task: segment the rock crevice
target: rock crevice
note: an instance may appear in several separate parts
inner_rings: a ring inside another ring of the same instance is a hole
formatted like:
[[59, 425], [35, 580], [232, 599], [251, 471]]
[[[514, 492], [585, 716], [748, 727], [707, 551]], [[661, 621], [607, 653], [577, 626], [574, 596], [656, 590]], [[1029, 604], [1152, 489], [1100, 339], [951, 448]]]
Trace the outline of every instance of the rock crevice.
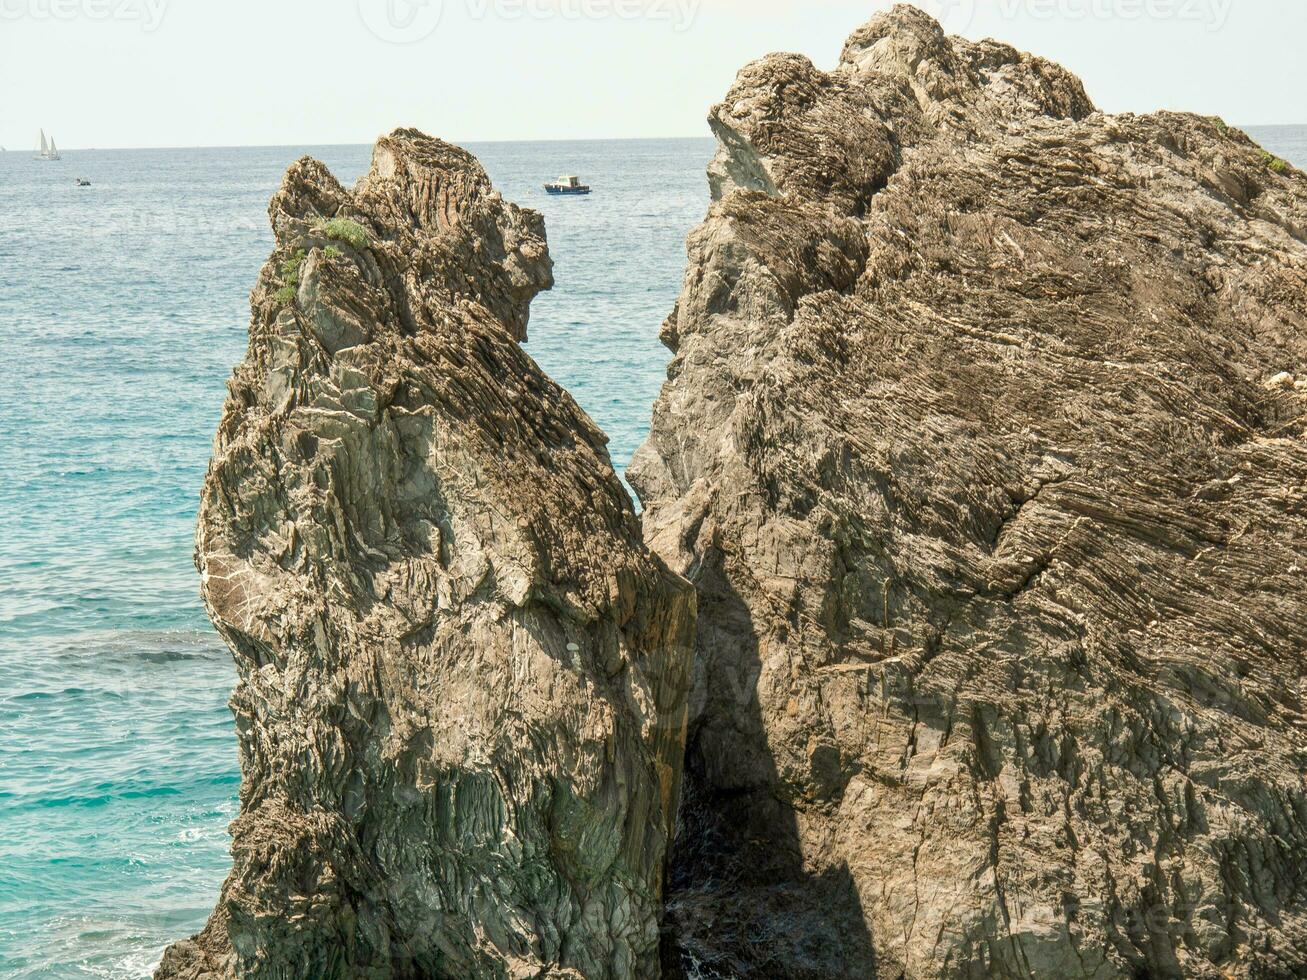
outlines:
[[253, 293], [249, 353], [234, 373], [202, 502], [196, 553], [207, 607], [240, 668], [234, 707], [244, 776], [231, 875], [206, 930], [166, 951], [160, 980], [376, 978], [947, 978], [1286, 977], [1307, 975], [1307, 388], [1307, 181], [1219, 120], [1180, 114], [1103, 115], [1069, 71], [998, 43], [950, 38], [920, 10], [900, 6], [856, 31], [829, 73], [792, 54], [750, 63], [709, 120], [721, 148], [709, 171], [711, 210], [689, 239], [685, 288], [662, 333], [675, 358], [631, 477], [647, 508], [637, 519], [593, 421], [522, 352], [532, 297], [553, 282], [541, 217], [502, 201], [470, 154], [407, 129], [379, 141], [369, 175], [349, 191], [312, 159], [293, 166], [269, 209], [277, 245]]

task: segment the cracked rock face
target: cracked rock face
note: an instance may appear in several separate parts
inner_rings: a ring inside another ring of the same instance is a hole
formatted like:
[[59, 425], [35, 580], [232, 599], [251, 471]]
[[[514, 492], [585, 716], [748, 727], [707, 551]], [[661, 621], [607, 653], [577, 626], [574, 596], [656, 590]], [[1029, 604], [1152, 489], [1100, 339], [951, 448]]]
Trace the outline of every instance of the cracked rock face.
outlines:
[[685, 290], [663, 334], [676, 356], [632, 477], [646, 505], [646, 540], [699, 588], [696, 671], [682, 820], [669, 889], [669, 966], [698, 977], [1283, 977], [1307, 975], [1307, 441], [1307, 179], [1217, 120], [1186, 115], [1104, 116], [1066, 70], [997, 43], [947, 38], [926, 14], [900, 7], [856, 32], [830, 73], [797, 56], [774, 55], [748, 66], [710, 120], [722, 147], [710, 171], [715, 203], [691, 239]]
[[269, 209], [278, 244], [253, 293], [249, 353], [235, 370], [202, 500], [196, 552], [209, 614], [234, 653], [241, 680], [233, 697], [244, 773], [231, 876], [206, 931], [167, 950], [160, 978], [656, 977], [664, 861], [680, 780], [695, 598], [692, 589], [642, 546], [638, 523], [594, 423], [521, 350], [532, 296], [553, 283], [541, 216], [503, 202], [470, 154], [403, 129], [378, 142], [371, 171], [351, 193], [312, 159], [293, 165]]

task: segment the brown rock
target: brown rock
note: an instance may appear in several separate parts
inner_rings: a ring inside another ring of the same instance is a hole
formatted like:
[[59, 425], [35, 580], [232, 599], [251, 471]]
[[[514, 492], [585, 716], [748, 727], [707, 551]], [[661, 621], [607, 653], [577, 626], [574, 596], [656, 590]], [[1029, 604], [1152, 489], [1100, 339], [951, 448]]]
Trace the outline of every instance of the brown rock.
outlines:
[[669, 964], [699, 977], [1286, 977], [1307, 975], [1307, 577], [1307, 399], [1268, 377], [1307, 374], [1307, 177], [1271, 169], [1252, 140], [1216, 120], [1176, 114], [1104, 116], [1066, 70], [996, 43], [946, 38], [930, 17], [902, 6], [857, 31], [831, 73], [797, 56], [775, 55], [748, 66], [710, 120], [722, 147], [709, 173], [716, 203], [692, 238], [685, 290], [663, 333], [676, 356], [632, 478], [646, 505], [646, 538], [699, 588], [698, 652], [685, 799], [669, 898]]
[[233, 845], [234, 867], [207, 929], [166, 952], [157, 978], [617, 978], [656, 976], [664, 858], [681, 773], [694, 592], [642, 546], [639, 525], [594, 424], [522, 351], [530, 300], [553, 282], [541, 216], [503, 202], [470, 154], [403, 129], [378, 142], [370, 174], [350, 193], [312, 159], [294, 165], [269, 209], [278, 244], [253, 293], [249, 352], [234, 374], [203, 496], [196, 550], [208, 612], [234, 652], [241, 679], [234, 698], [244, 777]]

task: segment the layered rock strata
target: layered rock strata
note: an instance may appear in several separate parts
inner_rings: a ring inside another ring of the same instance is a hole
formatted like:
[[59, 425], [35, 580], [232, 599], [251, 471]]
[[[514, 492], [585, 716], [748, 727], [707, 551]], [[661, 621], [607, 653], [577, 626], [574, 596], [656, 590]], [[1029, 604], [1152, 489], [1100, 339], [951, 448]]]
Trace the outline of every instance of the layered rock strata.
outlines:
[[196, 551], [209, 614], [234, 653], [241, 680], [233, 697], [243, 772], [240, 815], [233, 825], [234, 867], [206, 930], [166, 951], [159, 978], [620, 978], [657, 976], [663, 864], [680, 780], [695, 598], [691, 588], [642, 546], [638, 520], [610, 463], [603, 433], [522, 350], [531, 298], [553, 283], [542, 218], [503, 201], [470, 154], [405, 129], [378, 142], [369, 174], [350, 192], [313, 159], [295, 163], [269, 208], [277, 245], [253, 292], [249, 350], [233, 376], [203, 494]]
[[948, 38], [928, 15], [902, 6], [857, 30], [829, 73], [794, 54], [749, 64], [709, 120], [719, 140], [709, 217], [691, 236], [685, 290], [663, 333], [676, 357], [631, 478], [645, 503], [646, 540], [699, 590], [696, 679], [683, 809], [669, 896], [667, 965], [698, 977], [1290, 977], [1307, 975], [1307, 220], [1307, 178], [1219, 120], [1181, 114], [1103, 115], [1068, 71], [998, 43]]

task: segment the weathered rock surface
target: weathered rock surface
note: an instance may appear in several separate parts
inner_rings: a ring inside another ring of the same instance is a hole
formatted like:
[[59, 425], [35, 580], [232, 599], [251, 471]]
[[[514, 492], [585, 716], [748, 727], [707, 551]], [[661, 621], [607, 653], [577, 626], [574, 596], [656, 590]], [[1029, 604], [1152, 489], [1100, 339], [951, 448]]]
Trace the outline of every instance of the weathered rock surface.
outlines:
[[663, 865], [683, 755], [695, 593], [642, 546], [638, 521], [610, 463], [602, 433], [521, 349], [531, 298], [553, 281], [540, 215], [504, 203], [471, 155], [410, 130], [379, 141], [370, 172], [351, 193], [309, 158], [293, 166], [269, 208], [278, 244], [253, 293], [249, 354], [235, 371], [203, 496], [196, 553], [210, 615], [234, 652], [241, 679], [234, 698], [244, 775], [231, 874], [206, 931], [169, 949], [156, 975], [161, 978], [656, 977]]
[[670, 963], [701, 977], [1307, 977], [1307, 441], [1307, 179], [1217, 120], [1177, 114], [1104, 116], [1067, 71], [997, 43], [948, 39], [926, 14], [900, 7], [856, 32], [831, 73], [798, 56], [774, 55], [748, 66], [710, 120], [722, 146], [710, 173], [716, 203], [690, 241], [686, 289], [664, 332], [676, 358], [632, 477], [646, 505], [646, 539], [699, 588], [698, 652], [682, 823], [669, 894]]

